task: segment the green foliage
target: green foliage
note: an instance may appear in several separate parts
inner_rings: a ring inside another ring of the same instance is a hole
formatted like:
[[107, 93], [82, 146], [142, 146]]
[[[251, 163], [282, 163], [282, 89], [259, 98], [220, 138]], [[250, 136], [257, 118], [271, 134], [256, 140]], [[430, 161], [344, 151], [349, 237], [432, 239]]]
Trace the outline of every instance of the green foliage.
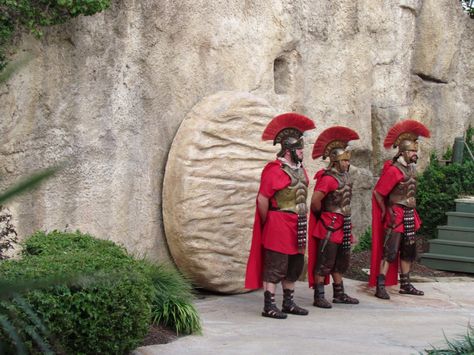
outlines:
[[0, 205], [0, 227], [1, 225], [0, 232], [0, 260], [8, 258], [6, 252], [15, 246], [18, 240], [17, 237], [17, 233], [11, 221], [13, 216]]
[[364, 251], [371, 250], [372, 240], [372, 229], [370, 225], [359, 238], [358, 241], [357, 245], [354, 247], [353, 252], [360, 252]]
[[[58, 167], [50, 168], [37, 172], [25, 179], [19, 182], [0, 194], [0, 211], [1, 209], [1, 204], [20, 194], [31, 190], [39, 186], [43, 182], [57, 173], [61, 168], [59, 165]], [[10, 222], [12, 216], [4, 211], [0, 216], [0, 221], [3, 226], [0, 230], [0, 260], [6, 259], [6, 252], [13, 247], [17, 240], [16, 237], [17, 234]], [[0, 84], [2, 81], [1, 74], [0, 76]]]
[[16, 352], [20, 354], [33, 351], [48, 353], [51, 348], [62, 353], [87, 354], [117, 354], [126, 353], [137, 346], [147, 332], [150, 323], [157, 323], [173, 328], [179, 334], [199, 333], [201, 329], [199, 316], [192, 303], [193, 295], [190, 283], [173, 268], [165, 265], [155, 265], [143, 260], [135, 260], [120, 247], [109, 241], [99, 240], [81, 233], [66, 233], [54, 231], [50, 233], [38, 232], [24, 242], [22, 260], [8, 260], [0, 263], [0, 328], [0, 354], [2, 344], [7, 347], [5, 352]]
[[[474, 195], [474, 162], [467, 151], [464, 151], [462, 164], [454, 164], [442, 165], [433, 153], [431, 160], [429, 165], [418, 179], [417, 196], [417, 209], [423, 221], [422, 227], [420, 233], [424, 234], [431, 238], [435, 236], [436, 226], [446, 224], [446, 212], [455, 210], [455, 199], [463, 195]], [[466, 140], [472, 152], [474, 152], [472, 141], [473, 129], [470, 127], [466, 133]]]
[[109, 7], [111, 0], [43, 0], [39, 1], [33, 0], [0, 0], [0, 71], [6, 66], [6, 47], [16, 31], [27, 30], [39, 37], [43, 35], [42, 28], [46, 26], [50, 26], [64, 23], [71, 18], [81, 15], [92, 15]]
[[154, 288], [154, 293], [151, 310], [153, 323], [165, 325], [175, 330], [177, 334], [182, 334], [201, 333], [201, 328], [200, 319], [197, 311], [192, 303], [193, 295], [190, 282], [172, 268], [164, 265], [153, 265], [145, 262], [146, 273], [151, 277]]
[[474, 18], [474, 1], [470, 0], [460, 0], [462, 6], [464, 11], [469, 14], [471, 18]]
[[[8, 302], [2, 301], [0, 314], [9, 315], [8, 321], [16, 331], [19, 338], [29, 350], [44, 351], [40, 341], [66, 353], [83, 354], [109, 354], [126, 353], [136, 347], [147, 332], [151, 320], [150, 304], [154, 291], [149, 278], [142, 271], [141, 264], [128, 255], [123, 249], [108, 241], [98, 240], [80, 233], [67, 233], [53, 232], [48, 234], [37, 233], [26, 241], [24, 256], [20, 261], [7, 260], [0, 264], [0, 278], [5, 282], [24, 281], [43, 279], [60, 279], [68, 275], [68, 281], [40, 289], [31, 290], [24, 295], [25, 304], [29, 305], [48, 330], [50, 335], [45, 334], [32, 319], [31, 314], [18, 305], [18, 297]], [[12, 342], [13, 332], [3, 326], [0, 335], [0, 340], [9, 345], [8, 351], [14, 351], [16, 342]]]
[[438, 349], [434, 347], [429, 350], [425, 350], [426, 353], [432, 355], [455, 355], [470, 354], [474, 354], [474, 329], [469, 323], [468, 327], [467, 334], [463, 337], [459, 339], [449, 340], [445, 335], [445, 339], [447, 344], [447, 348], [443, 349]]
[[466, 132], [465, 136], [465, 140], [467, 144], [464, 148], [463, 157], [464, 161], [471, 161], [474, 159], [472, 155], [470, 154], [474, 154], [474, 144], [473, 140], [474, 134], [474, 128], [470, 126], [469, 126]]
[[[193, 297], [192, 288], [190, 282], [186, 279], [173, 268], [162, 264], [158, 265], [152, 264], [144, 260], [136, 263], [135, 268], [143, 273], [151, 280], [153, 287], [153, 297], [151, 301], [152, 322], [164, 325], [173, 329], [179, 334], [199, 333], [201, 329], [199, 316], [195, 308], [192, 303]], [[95, 247], [97, 240], [94, 239], [84, 238], [80, 234], [72, 235], [66, 239], [55, 239], [53, 244], [50, 239], [55, 238], [54, 234], [47, 235], [42, 234], [42, 238], [30, 238], [24, 247], [24, 254], [29, 255], [67, 255], [71, 253], [78, 253], [78, 250], [89, 250]], [[115, 246], [112, 242], [100, 241], [105, 244], [109, 243], [112, 247], [107, 249], [107, 254], [101, 251], [101, 256], [104, 261], [110, 257], [113, 259], [120, 258], [123, 254], [123, 250]]]

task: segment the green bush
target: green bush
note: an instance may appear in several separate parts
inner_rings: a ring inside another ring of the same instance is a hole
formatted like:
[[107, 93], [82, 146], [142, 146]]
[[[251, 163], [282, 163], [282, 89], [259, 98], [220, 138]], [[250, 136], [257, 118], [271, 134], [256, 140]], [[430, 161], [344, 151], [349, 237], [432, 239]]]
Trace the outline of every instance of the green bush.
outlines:
[[[455, 210], [455, 199], [463, 195], [474, 195], [474, 163], [466, 149], [465, 151], [462, 164], [454, 164], [444, 165], [439, 162], [435, 155], [432, 155], [430, 163], [418, 179], [417, 196], [417, 209], [423, 222], [420, 232], [431, 238], [435, 237], [436, 229], [437, 226], [446, 224], [447, 217], [444, 213]], [[469, 144], [471, 151], [474, 151], [472, 142], [473, 129], [469, 128], [466, 135], [466, 140]], [[450, 159], [450, 151], [444, 156]]]
[[31, 0], [0, 0], [0, 71], [6, 66], [6, 48], [15, 32], [25, 29], [40, 37], [42, 34], [42, 27], [61, 24], [74, 17], [81, 15], [92, 15], [105, 9], [110, 6], [110, 0], [43, 0], [39, 1]]
[[364, 251], [371, 250], [372, 240], [372, 229], [370, 225], [359, 238], [358, 241], [357, 245], [354, 247], [353, 252], [360, 252]]
[[[30, 351], [42, 351], [41, 340], [31, 334], [45, 334], [26, 309], [30, 307], [48, 330], [46, 341], [61, 352], [79, 354], [123, 354], [135, 348], [147, 333], [151, 319], [150, 305], [154, 292], [149, 276], [143, 273], [141, 263], [133, 259], [121, 248], [109, 241], [97, 240], [90, 236], [79, 233], [67, 233], [53, 232], [49, 234], [37, 233], [26, 241], [23, 259], [18, 261], [8, 260], [0, 263], [0, 276], [4, 281], [33, 280], [40, 278], [54, 278], [63, 279], [67, 275], [68, 282], [62, 282], [55, 286], [28, 292], [23, 296], [27, 307], [21, 307], [16, 298], [10, 302], [2, 302], [0, 314], [6, 315], [11, 324], [18, 330], [19, 337]], [[9, 344], [6, 352], [13, 351], [18, 342], [10, 339], [13, 333], [4, 327], [0, 327], [0, 340]]]
[[193, 297], [191, 284], [170, 266], [152, 264], [144, 260], [135, 260], [126, 253], [124, 249], [109, 241], [100, 240], [80, 233], [62, 233], [57, 231], [47, 234], [40, 231], [25, 241], [23, 251], [23, 258], [19, 261], [8, 260], [0, 263], [0, 286], [7, 288], [12, 284], [16, 290], [23, 290], [25, 294], [21, 296], [0, 290], [0, 300], [10, 297], [9, 301], [0, 301], [0, 353], [2, 353], [2, 344], [8, 343], [7, 352], [20, 351], [22, 347], [47, 354], [51, 347], [64, 353], [84, 354], [125, 353], [137, 346], [147, 331], [150, 323], [161, 324], [173, 329], [179, 334], [199, 333], [201, 329], [199, 316], [192, 303]]

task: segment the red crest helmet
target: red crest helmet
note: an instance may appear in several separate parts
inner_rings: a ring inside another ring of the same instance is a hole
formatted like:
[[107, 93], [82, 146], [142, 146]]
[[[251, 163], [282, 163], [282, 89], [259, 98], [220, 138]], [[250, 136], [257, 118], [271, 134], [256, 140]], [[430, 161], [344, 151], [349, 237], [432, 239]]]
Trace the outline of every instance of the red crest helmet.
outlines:
[[414, 120], [407, 119], [403, 121], [399, 122], [390, 128], [385, 139], [383, 144], [386, 149], [392, 148], [399, 148], [399, 153], [410, 150], [417, 151], [418, 149], [418, 144], [417, 139], [421, 136], [429, 138], [430, 136], [430, 132], [426, 126], [419, 122]]
[[341, 126], [333, 126], [323, 131], [318, 137], [314, 145], [311, 158], [316, 159], [322, 156], [324, 160], [329, 156], [331, 162], [343, 160], [350, 160], [351, 152], [346, 150], [349, 141], [358, 140], [359, 136], [355, 131], [349, 128]]
[[296, 113], [284, 113], [273, 118], [266, 127], [262, 135], [262, 140], [272, 140], [274, 146], [279, 142], [282, 146], [282, 150], [276, 155], [282, 156], [287, 149], [303, 149], [303, 141], [302, 137], [304, 132], [315, 128], [314, 122], [306, 116]]

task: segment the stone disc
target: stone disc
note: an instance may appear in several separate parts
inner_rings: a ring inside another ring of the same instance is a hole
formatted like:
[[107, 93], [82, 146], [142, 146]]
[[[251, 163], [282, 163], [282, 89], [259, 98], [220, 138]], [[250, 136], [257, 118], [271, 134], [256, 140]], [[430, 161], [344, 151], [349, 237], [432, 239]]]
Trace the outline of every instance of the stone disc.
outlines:
[[228, 293], [244, 292], [244, 281], [246, 265], [250, 247], [255, 209], [255, 203], [261, 171], [267, 162], [274, 159], [278, 149], [269, 142], [263, 142], [260, 137], [266, 125], [275, 114], [275, 110], [263, 99], [247, 93], [235, 92], [220, 92], [204, 99], [193, 108], [182, 123], [173, 141], [166, 167], [163, 192], [163, 214], [166, 239], [173, 258], [180, 271], [192, 280], [195, 285], [213, 291]]

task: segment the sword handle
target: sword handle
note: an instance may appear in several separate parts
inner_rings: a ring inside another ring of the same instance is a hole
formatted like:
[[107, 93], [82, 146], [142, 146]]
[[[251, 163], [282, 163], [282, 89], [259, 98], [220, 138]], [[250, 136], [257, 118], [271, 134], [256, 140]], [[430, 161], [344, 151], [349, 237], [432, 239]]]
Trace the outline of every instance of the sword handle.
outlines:
[[[321, 247], [321, 252], [323, 252], [324, 251], [327, 244], [329, 240], [332, 233], [332, 231], [328, 229], [324, 241], [323, 239], [323, 244]], [[328, 228], [332, 228], [337, 218], [335, 214], [332, 218], [331, 222]]]

